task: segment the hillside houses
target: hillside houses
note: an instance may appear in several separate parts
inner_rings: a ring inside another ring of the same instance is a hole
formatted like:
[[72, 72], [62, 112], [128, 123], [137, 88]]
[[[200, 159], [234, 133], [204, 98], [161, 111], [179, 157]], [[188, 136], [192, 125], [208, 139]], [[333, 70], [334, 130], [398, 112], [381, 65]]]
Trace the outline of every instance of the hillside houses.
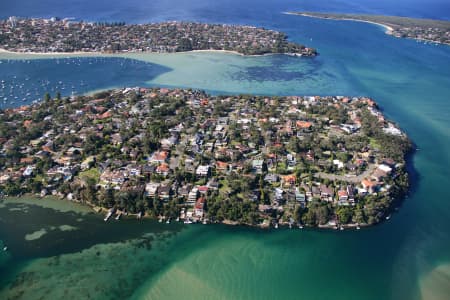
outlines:
[[[183, 90], [127, 88], [64, 100], [64, 113], [51, 115], [52, 106], [58, 107], [63, 104], [50, 101], [19, 109], [8, 109], [0, 112], [0, 121], [8, 127], [9, 135], [2, 137], [1, 152], [0, 186], [10, 194], [20, 191], [40, 193], [44, 188], [51, 193], [72, 194], [73, 199], [91, 202], [106, 207], [119, 206], [133, 212], [144, 211], [154, 216], [180, 217], [181, 210], [193, 220], [230, 221], [254, 224], [273, 218], [280, 222], [291, 219], [312, 225], [325, 224], [330, 220], [336, 220], [338, 210], [347, 209], [352, 213], [363, 209], [363, 219], [345, 221], [375, 223], [366, 201], [380, 209], [387, 209], [392, 194], [405, 187], [404, 156], [408, 148], [406, 136], [385, 132], [393, 123], [380, 118], [376, 104], [369, 98], [331, 97], [281, 97], [271, 98], [256, 96], [210, 96], [201, 91]], [[43, 115], [42, 120], [34, 120], [34, 136], [18, 141], [16, 132], [32, 130], [23, 122], [38, 114]], [[326, 206], [327, 215], [315, 213]], [[368, 127], [377, 135], [365, 136]], [[106, 112], [111, 112], [107, 118], [98, 118]], [[76, 122], [64, 116], [76, 116]]]
[[[0, 47], [7, 50], [17, 52], [34, 52], [47, 53], [62, 52], [66, 53], [77, 52], [123, 53], [132, 52], [179, 52], [197, 50], [227, 50], [249, 55], [272, 53], [285, 53], [297, 56], [315, 56], [317, 50], [287, 41], [286, 35], [280, 32], [249, 26], [217, 24], [206, 24], [187, 22], [168, 22], [145, 24], [102, 23], [102, 24], [87, 22], [74, 22], [66, 19], [60, 20], [55, 18], [49, 19], [18, 19], [13, 25], [6, 20], [0, 21]], [[103, 109], [97, 109], [96, 119], [105, 119], [111, 117], [112, 112]], [[196, 105], [206, 105], [208, 98], [191, 100]], [[138, 112], [140, 106], [134, 106], [129, 110], [133, 114]]]

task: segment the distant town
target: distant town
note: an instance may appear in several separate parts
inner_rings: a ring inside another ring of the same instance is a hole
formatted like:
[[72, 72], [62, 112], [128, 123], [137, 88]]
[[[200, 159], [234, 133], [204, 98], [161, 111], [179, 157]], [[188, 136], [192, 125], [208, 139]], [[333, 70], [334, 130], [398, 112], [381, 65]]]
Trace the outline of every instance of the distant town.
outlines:
[[169, 22], [135, 25], [128, 25], [122, 22], [108, 23], [76, 22], [66, 19], [61, 20], [57, 18], [47, 19], [30, 19], [11, 17], [6, 20], [0, 21], [0, 48], [8, 51], [24, 53], [62, 53], [85, 52], [112, 53], [135, 52], [156, 52], [161, 53], [200, 50], [216, 50], [231, 51], [246, 55], [279, 54], [288, 54], [296, 56], [313, 56], [317, 54], [316, 50], [289, 41], [284, 33], [266, 29], [247, 26], [208, 24], [185, 22]]
[[349, 20], [371, 22], [380, 24], [389, 27], [387, 33], [399, 38], [410, 38], [425, 42], [445, 44], [450, 45], [450, 21], [439, 20], [423, 19], [392, 16], [365, 15], [349, 14], [322, 13], [312, 12], [291, 12], [288, 14], [293, 14], [311, 17], [340, 20]]
[[124, 217], [151, 217], [163, 222], [244, 224], [254, 226], [277, 228], [282, 225], [292, 227], [315, 226], [339, 229], [372, 225], [388, 218], [408, 189], [405, 157], [412, 148], [409, 139], [393, 122], [386, 120], [375, 102], [368, 97], [316, 96], [266, 97], [262, 96], [211, 96], [201, 91], [186, 89], [146, 88], [126, 88], [101, 92], [91, 96], [63, 97], [46, 95], [41, 103], [0, 111], [0, 189], [6, 197], [33, 193], [43, 197], [51, 195], [88, 204], [105, 214], [105, 220]]

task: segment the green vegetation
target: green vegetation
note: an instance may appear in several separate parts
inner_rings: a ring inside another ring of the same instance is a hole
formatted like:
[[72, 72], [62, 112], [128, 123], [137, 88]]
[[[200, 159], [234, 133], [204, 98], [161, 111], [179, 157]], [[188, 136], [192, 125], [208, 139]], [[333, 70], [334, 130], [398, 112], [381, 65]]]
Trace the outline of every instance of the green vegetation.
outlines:
[[294, 12], [291, 14], [296, 14], [306, 16], [322, 18], [338, 20], [347, 20], [366, 21], [386, 25], [392, 28], [388, 33], [401, 38], [410, 38], [428, 41], [436, 43], [450, 44], [450, 21], [426, 19], [412, 18], [393, 16], [367, 15], [347, 14], [324, 13], [310, 12]]
[[405, 157], [412, 145], [406, 135], [393, 123], [384, 119], [375, 102], [368, 98], [330, 97], [270, 97], [245, 95], [233, 96], [211, 96], [201, 91], [186, 89], [129, 88], [98, 93], [94, 95], [62, 99], [46, 95], [46, 101], [30, 106], [0, 111], [0, 135], [2, 139], [0, 162], [0, 190], [9, 196], [27, 193], [54, 194], [73, 200], [123, 212], [142, 213], [155, 218], [180, 218], [187, 221], [227, 222], [254, 225], [274, 223], [332, 227], [345, 224], [374, 224], [380, 222], [389, 212], [395, 200], [400, 198], [407, 192], [408, 186]]

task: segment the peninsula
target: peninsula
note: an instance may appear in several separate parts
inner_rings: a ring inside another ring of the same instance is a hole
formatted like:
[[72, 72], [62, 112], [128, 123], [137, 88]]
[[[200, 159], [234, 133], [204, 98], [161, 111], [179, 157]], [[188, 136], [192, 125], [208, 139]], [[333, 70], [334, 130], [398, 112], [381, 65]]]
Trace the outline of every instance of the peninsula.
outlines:
[[399, 38], [410, 38], [423, 41], [450, 45], [450, 21], [413, 18], [390, 16], [368, 15], [346, 14], [327, 13], [309, 12], [289, 12], [288, 14], [300, 15], [302, 16], [338, 20], [345, 20], [360, 21], [379, 24], [385, 26], [388, 30], [385, 32]]
[[266, 227], [272, 225], [339, 227], [371, 225], [383, 221], [408, 189], [408, 178], [404, 158], [411, 149], [409, 138], [392, 122], [385, 119], [375, 102], [368, 97], [316, 96], [266, 97], [262, 96], [211, 96], [201, 91], [188, 89], [144, 88], [126, 88], [101, 92], [91, 96], [51, 97], [47, 94], [41, 103], [0, 111], [0, 191], [9, 196], [31, 193], [58, 196], [109, 210], [106, 220], [115, 213], [117, 218], [129, 214], [144, 215], [166, 221], [203, 222], [221, 222], [229, 224], [245, 224]]
[[220, 50], [231, 51], [245, 55], [280, 54], [288, 54], [298, 56], [316, 56], [316, 50], [305, 46], [289, 42], [286, 35], [280, 32], [248, 26], [213, 24], [205, 24], [186, 22], [170, 22], [134, 25], [127, 25], [121, 22], [111, 23], [74, 22], [67, 19], [61, 20], [56, 18], [48, 19], [22, 19], [15, 17], [11, 17], [7, 20], [0, 21], [0, 48], [8, 51], [24, 53], [65, 53], [84, 52], [107, 53], [142, 52], [156, 52], [160, 53], [189, 51], [196, 50]]

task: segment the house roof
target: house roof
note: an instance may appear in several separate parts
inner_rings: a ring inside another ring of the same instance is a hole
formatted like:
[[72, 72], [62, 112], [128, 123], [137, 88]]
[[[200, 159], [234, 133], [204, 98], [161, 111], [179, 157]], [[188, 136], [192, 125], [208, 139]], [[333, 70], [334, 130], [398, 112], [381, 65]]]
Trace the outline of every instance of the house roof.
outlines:
[[166, 172], [170, 170], [168, 169], [170, 169], [168, 164], [162, 163], [164, 164], [159, 165], [157, 168], [157, 172]]
[[338, 196], [340, 197], [344, 197], [349, 195], [348, 194], [347, 191], [343, 190], [339, 190], [338, 192]]
[[283, 176], [283, 180], [286, 182], [295, 182], [296, 180], [296, 176], [294, 175], [285, 175], [287, 176]]
[[303, 121], [297, 121], [296, 124], [297, 127], [300, 128], [309, 128], [313, 125], [312, 124], [311, 122]]

